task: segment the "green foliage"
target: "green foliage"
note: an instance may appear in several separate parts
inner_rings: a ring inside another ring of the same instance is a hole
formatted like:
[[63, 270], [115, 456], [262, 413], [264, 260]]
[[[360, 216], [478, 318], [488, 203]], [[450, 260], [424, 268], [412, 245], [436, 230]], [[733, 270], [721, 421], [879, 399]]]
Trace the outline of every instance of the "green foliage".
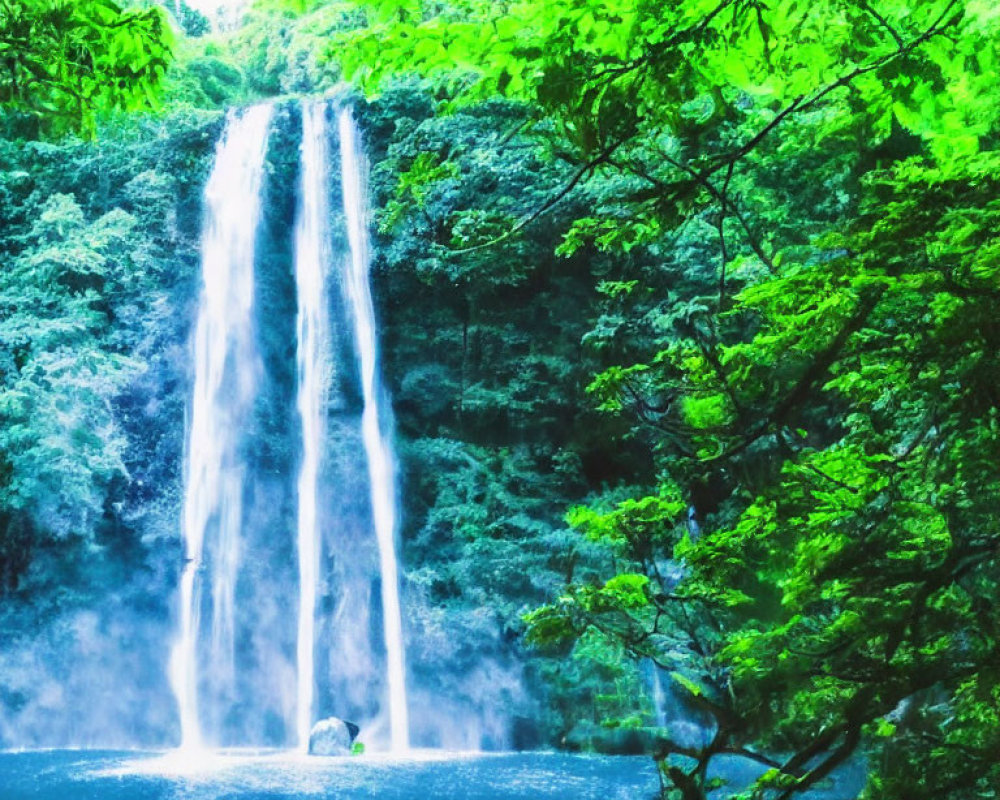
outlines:
[[205, 15], [182, 0], [179, 7], [179, 21], [184, 34], [189, 37], [197, 37], [207, 35], [211, 30], [211, 23]]
[[103, 507], [103, 484], [124, 471], [121, 454], [124, 444], [110, 416], [110, 403], [137, 367], [124, 358], [102, 351], [97, 337], [104, 322], [101, 293], [108, 288], [109, 249], [118, 244], [135, 222], [125, 214], [113, 212], [85, 227], [82, 211], [70, 195], [53, 195], [42, 207], [39, 218], [26, 240], [35, 246], [31, 255], [17, 261], [0, 277], [0, 302], [4, 309], [0, 346], [13, 360], [1, 397], [3, 426], [0, 447], [11, 474], [1, 513], [30, 512], [45, 520], [46, 526], [58, 535], [89, 528]]
[[232, 32], [219, 46], [231, 56], [234, 65], [244, 72], [248, 88], [259, 97], [293, 93], [319, 93], [334, 87], [340, 79], [339, 67], [320, 58], [331, 38], [356, 24], [357, 15], [350, 5], [340, 2], [314, 2], [300, 3], [298, 9], [289, 9], [284, 1], [256, 3], [248, 9], [240, 27]]
[[[367, 10], [369, 26], [345, 35], [350, 47], [337, 54], [349, 73], [373, 89], [398, 72], [415, 71], [445, 79], [468, 101], [499, 93], [532, 101], [558, 114], [569, 135], [588, 148], [603, 147], [618, 138], [646, 134], [648, 122], [667, 123], [674, 131], [696, 135], [752, 101], [754, 116], [767, 123], [765, 108], [804, 110], [850, 83], [870, 112], [873, 131], [888, 130], [893, 116], [935, 141], [942, 154], [975, 145], [976, 137], [989, 129], [989, 121], [968, 112], [968, 100], [990, 91], [993, 54], [977, 48], [974, 40], [995, 22], [986, 5], [938, 0], [914, 8], [894, 1], [851, 6], [822, 2], [805, 6], [795, 0], [760, 5], [712, 0], [677, 3], [540, 2], [524, 0], [505, 6], [502, 12], [483, 0], [465, 0], [444, 6], [376, 0], [360, 4]], [[946, 46], [933, 35], [964, 20], [962, 48]], [[846, 120], [833, 115], [818, 128], [826, 134], [836, 131]], [[951, 84], [961, 87], [956, 96], [939, 90]]]
[[[183, 407], [164, 389], [177, 379], [167, 366], [172, 348], [185, 337], [184, 320], [170, 310], [167, 299], [190, 279], [200, 208], [192, 193], [200, 192], [201, 174], [215, 135], [199, 116], [180, 116], [166, 120], [123, 117], [104, 124], [101, 150], [68, 136], [58, 143], [0, 140], [0, 195], [0, 251], [5, 265], [0, 277], [0, 565], [5, 593], [21, 587], [23, 597], [43, 603], [44, 587], [57, 583], [68, 562], [106, 569], [106, 560], [136, 555], [124, 531], [155, 540], [173, 536], [177, 511], [165, 499], [176, 493], [177, 465], [170, 460], [171, 425], [182, 425]], [[45, 552], [50, 568], [29, 572], [32, 561]], [[159, 424], [149, 425], [145, 415], [155, 407]], [[66, 578], [65, 596], [73, 596], [75, 579]]]
[[[581, 356], [579, 344], [595, 302], [590, 280], [578, 281], [578, 271], [602, 268], [552, 256], [555, 241], [547, 229], [535, 230], [505, 252], [457, 257], [450, 249], [470, 220], [465, 212], [483, 197], [496, 202], [493, 219], [508, 219], [541, 192], [531, 184], [541, 174], [557, 181], [561, 168], [546, 161], [543, 146], [520, 133], [528, 110], [516, 103], [497, 102], [444, 117], [434, 116], [434, 97], [422, 84], [401, 82], [376, 102], [359, 108], [373, 160], [374, 223], [379, 231], [373, 275], [379, 308], [383, 309], [383, 350], [399, 435], [403, 505], [403, 553], [407, 565], [408, 607], [414, 630], [407, 653], [414, 684], [491, 711], [499, 701], [518, 722], [513, 739], [492, 746], [533, 746], [565, 740], [587, 748], [602, 720], [632, 713], [638, 678], [632, 666], [580, 658], [567, 668], [561, 652], [531, 656], [524, 649], [522, 613], [544, 601], [568, 575], [593, 575], [593, 547], [566, 529], [564, 510], [607, 481], [646, 468], [643, 458], [634, 463], [627, 448], [608, 447], [619, 421], [600, 418], [577, 397], [592, 368]], [[486, 669], [490, 695], [500, 700], [474, 694]]]
[[[24, 579], [32, 547], [100, 542], [120, 503], [169, 515], [175, 501], [139, 489], [140, 454], [161, 450], [139, 411], [155, 391], [146, 354], [181, 336], [156, 303], [173, 273], [166, 254], [190, 238], [191, 216], [171, 198], [198, 185], [215, 118], [197, 111], [274, 94], [330, 89], [345, 71], [378, 99], [358, 106], [373, 148], [378, 300], [385, 322], [383, 348], [400, 431], [412, 673], [427, 688], [475, 703], [473, 684], [446, 687], [447, 674], [497, 675], [523, 668], [531, 700], [505, 695], [506, 707], [539, 720], [538, 741], [597, 748], [603, 732], [634, 732], [653, 717], [639, 665], [660, 670], [676, 703], [713, 733], [697, 746], [671, 737], [671, 726], [637, 742], [659, 759], [667, 790], [688, 800], [716, 792], [785, 800], [831, 779], [844, 762], [863, 753], [870, 772], [864, 797], [951, 800], [998, 794], [998, 467], [1000, 457], [996, 307], [1000, 286], [997, 13], [981, 0], [838, 2], [687, 0], [678, 3], [515, 0], [502, 6], [477, 0], [437, 4], [374, 0], [355, 3], [258, 3], [237, 32], [209, 36], [191, 19], [166, 96], [179, 110], [176, 139], [149, 120], [130, 146], [108, 143], [99, 160], [77, 143], [4, 146], [0, 193], [5, 273], [0, 277], [1, 573], [8, 589]], [[2, 44], [18, 56], [0, 77], [0, 101], [83, 125], [99, 110], [134, 107], [159, 83], [166, 57], [159, 11], [123, 11], [106, 3], [4, 4], [0, 21], [35, 31]], [[709, 763], [733, 754], [759, 762], [762, 777], [745, 791], [711, 783]], [[144, 132], [173, 151], [146, 158]], [[167, 526], [136, 522], [148, 537]], [[67, 87], [88, 86], [83, 106]]]
[[[588, 392], [622, 446], [646, 449], [655, 479], [625, 502], [602, 506], [595, 492], [568, 519], [606, 567], [585, 577], [573, 575], [526, 619], [532, 644], [606, 667], [619, 658], [656, 660], [715, 734], [698, 749], [668, 739], [654, 746], [669, 790], [687, 799], [708, 796], [708, 762], [726, 752], [757, 760], [769, 770], [744, 794], [786, 800], [820, 783], [861, 750], [872, 768], [865, 796], [887, 798], [996, 796], [999, 786], [992, 760], [998, 631], [995, 499], [998, 491], [996, 329], [991, 312], [997, 300], [997, 14], [978, 0], [919, 3], [739, 2], [622, 3], [521, 0], [501, 7], [477, 0], [437, 4], [361, 1], [370, 25], [339, 38], [331, 52], [369, 93], [384, 92], [401, 73], [417, 71], [439, 94], [442, 112], [467, 116], [504, 98], [530, 105], [516, 141], [534, 143], [539, 166], [518, 207], [492, 193], [462, 197], [469, 172], [437, 146], [401, 186], [396, 211], [423, 212], [435, 251], [430, 269], [474, 293], [493, 283], [510, 252], [543, 235], [597, 289], [584, 306], [591, 322], [581, 341], [595, 368]], [[504, 151], [510, 141], [490, 131], [478, 135], [484, 158]], [[434, 214], [436, 195], [453, 199], [446, 214]]]
[[608, 544], [620, 546], [627, 545], [631, 550], [640, 545], [656, 546], [669, 536], [686, 508], [677, 488], [664, 485], [658, 496], [649, 496], [636, 500], [631, 498], [620, 503], [610, 513], [601, 513], [585, 506], [573, 508], [567, 516], [567, 522], [590, 539]]
[[136, 109], [158, 107], [157, 94], [171, 59], [173, 37], [162, 8], [127, 9], [112, 0], [87, 0], [83, 2], [64, 0], [3, 0], [0, 9], [0, 104], [41, 115], [55, 125], [69, 125], [93, 133], [95, 114], [114, 109]]

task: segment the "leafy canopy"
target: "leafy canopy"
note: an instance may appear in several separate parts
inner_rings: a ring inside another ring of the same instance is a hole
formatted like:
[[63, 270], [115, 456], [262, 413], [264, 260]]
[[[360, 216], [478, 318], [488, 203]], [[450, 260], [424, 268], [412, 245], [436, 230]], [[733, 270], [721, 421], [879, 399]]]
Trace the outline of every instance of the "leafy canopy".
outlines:
[[53, 119], [64, 125], [92, 130], [94, 114], [113, 109], [137, 109], [157, 106], [157, 91], [170, 62], [173, 36], [162, 8], [128, 9], [111, 0], [0, 0], [0, 104]]
[[[868, 798], [996, 797], [1000, 788], [995, 762], [1000, 626], [996, 593], [1000, 539], [993, 506], [1000, 489], [995, 308], [997, 300], [997, 66], [1000, 14], [981, 0], [902, 2], [691, 0], [676, 3], [519, 0], [502, 6], [475, 0], [430, 5], [411, 0], [362, 0], [371, 26], [339, 38], [332, 52], [369, 92], [377, 92], [401, 72], [417, 71], [432, 81], [452, 109], [500, 94], [532, 104], [528, 131], [545, 144], [564, 176], [544, 200], [499, 231], [438, 230], [457, 257], [514, 239], [575, 198], [591, 205], [562, 231], [562, 256], [614, 259], [616, 266], [598, 286], [606, 309], [583, 340], [606, 360], [589, 389], [600, 410], [633, 423], [631, 438], [647, 443], [662, 477], [644, 496], [575, 509], [567, 519], [588, 541], [605, 546], [609, 573], [601, 581], [569, 581], [557, 599], [527, 616], [536, 644], [651, 660], [673, 677], [673, 692], [709, 732], [704, 742], [685, 741], [668, 725], [655, 747], [671, 797], [704, 798], [713, 787], [708, 766], [720, 755], [737, 754], [760, 764], [761, 776], [742, 796], [789, 798], [816, 786], [862, 749], [869, 754]], [[446, 161], [420, 161], [400, 190], [416, 199], [456, 178]]]

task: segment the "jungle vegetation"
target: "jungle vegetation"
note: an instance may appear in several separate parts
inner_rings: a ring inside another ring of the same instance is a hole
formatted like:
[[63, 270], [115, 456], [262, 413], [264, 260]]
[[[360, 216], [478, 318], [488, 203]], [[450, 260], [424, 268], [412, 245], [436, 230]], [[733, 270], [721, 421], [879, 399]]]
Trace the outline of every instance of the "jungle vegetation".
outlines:
[[[678, 0], [596, 0], [257, 2], [237, 30], [216, 35], [190, 10], [170, 33], [153, 4], [0, 2], [0, 99], [5, 105], [0, 172], [0, 555], [11, 630], [101, 595], [108, 572], [158, 564], [177, 502], [183, 402], [182, 323], [168, 309], [191, 301], [195, 278], [198, 190], [224, 105], [353, 85], [372, 154], [380, 315], [403, 461], [404, 551], [413, 673], [431, 690], [460, 694], [440, 665], [484, 672], [514, 711], [513, 744], [642, 748], [659, 760], [666, 798], [793, 798], [828, 781], [846, 764], [865, 764], [867, 800], [992, 798], [1000, 794], [1000, 517], [1000, 324], [999, 11], [984, 0]], [[713, 782], [712, 764], [736, 754], [759, 764], [759, 780], [740, 794]], [[656, 717], [647, 675], [653, 668], [700, 735]], [[154, 426], [137, 410], [164, 403]]]

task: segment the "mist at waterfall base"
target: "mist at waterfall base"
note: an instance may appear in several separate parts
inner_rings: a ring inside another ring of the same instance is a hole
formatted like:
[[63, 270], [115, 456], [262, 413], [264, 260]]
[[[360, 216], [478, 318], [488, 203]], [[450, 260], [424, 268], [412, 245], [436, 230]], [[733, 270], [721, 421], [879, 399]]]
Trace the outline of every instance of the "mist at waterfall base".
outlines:
[[[137, 428], [145, 415], [177, 420], [156, 457], [177, 473], [146, 476], [143, 462], [128, 465], [134, 477], [146, 479], [148, 496], [131, 564], [96, 551], [77, 576], [38, 552], [31, 569], [68, 586], [84, 585], [91, 602], [61, 602], [66, 592], [53, 591], [52, 605], [23, 609], [10, 629], [24, 632], [0, 643], [1, 747], [172, 748], [183, 742], [178, 699], [193, 685], [200, 700], [201, 743], [207, 746], [293, 747], [300, 745], [298, 611], [300, 607], [298, 501], [303, 455], [297, 350], [296, 227], [302, 211], [302, 110], [296, 103], [275, 106], [268, 128], [258, 231], [243, 243], [253, 250], [252, 299], [243, 333], [247, 401], [227, 429], [238, 431], [227, 446], [225, 470], [241, 476], [242, 490], [227, 501], [231, 511], [238, 505], [242, 522], [224, 575], [212, 577], [219, 545], [219, 510], [207, 514], [202, 588], [192, 587], [189, 623], [181, 612], [185, 564], [192, 565], [179, 531], [185, 499], [182, 471], [190, 474], [192, 450], [185, 434], [195, 424], [193, 404], [201, 263], [178, 260], [180, 289], [163, 312], [177, 327], [176, 341], [157, 355], [143, 380], [146, 393], [159, 399], [133, 411]], [[350, 245], [340, 168], [342, 121], [332, 106], [324, 106], [328, 175], [328, 284], [325, 300], [330, 335], [323, 350], [327, 380], [317, 487], [317, 582], [315, 588], [312, 721], [334, 714], [362, 724], [361, 739], [371, 751], [392, 747], [383, 591], [363, 428], [365, 393], [345, 276]], [[410, 640], [407, 710], [412, 745], [464, 750], [510, 746], [509, 698], [520, 691], [519, 668], [462, 653], [463, 669], [448, 665], [457, 644], [418, 637], [434, 610], [401, 574], [402, 637]], [[201, 665], [178, 673], [178, 643], [183, 625], [202, 630], [186, 658]], [[380, 394], [379, 432], [391, 430], [388, 405]], [[217, 127], [215, 157], [226, 140], [222, 124]], [[230, 351], [220, 369], [231, 370], [234, 356]], [[212, 582], [217, 580], [218, 610], [212, 603]]]

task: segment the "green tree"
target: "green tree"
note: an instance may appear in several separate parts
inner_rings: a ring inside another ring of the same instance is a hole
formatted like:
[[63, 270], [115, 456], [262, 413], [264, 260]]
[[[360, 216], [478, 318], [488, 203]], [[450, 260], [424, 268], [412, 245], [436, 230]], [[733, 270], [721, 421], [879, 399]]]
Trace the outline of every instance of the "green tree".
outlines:
[[[124, 469], [122, 454], [125, 444], [112, 415], [110, 402], [134, 373], [138, 365], [102, 346], [102, 335], [107, 324], [106, 302], [101, 296], [108, 288], [108, 253], [135, 222], [122, 212], [113, 212], [87, 226], [82, 211], [70, 195], [53, 195], [45, 204], [27, 239], [32, 248], [0, 276], [0, 305], [3, 309], [0, 344], [4, 357], [0, 415], [3, 422], [0, 451], [7, 478], [0, 513], [6, 520], [29, 518], [33, 527], [56, 537], [88, 535], [103, 514], [105, 484]], [[7, 567], [7, 583], [16, 585], [17, 571]]]
[[[653, 660], [674, 676], [675, 690], [708, 724], [708, 741], [690, 744], [663, 730], [655, 747], [670, 797], [703, 798], [713, 788], [711, 768], [719, 755], [739, 754], [760, 764], [762, 774], [747, 796], [789, 798], [819, 784], [855, 753], [869, 753], [868, 798], [997, 796], [1000, 781], [989, 754], [996, 745], [997, 533], [992, 507], [997, 489], [995, 332], [988, 309], [996, 303], [995, 187], [997, 17], [984, 2], [819, 2], [543, 3], [526, 0], [499, 8], [487, 3], [366, 3], [371, 26], [346, 37], [357, 48], [336, 50], [348, 72], [374, 92], [400, 72], [417, 70], [431, 79], [452, 108], [501, 94], [528, 102], [534, 111], [526, 127], [565, 167], [545, 199], [490, 225], [478, 232], [456, 223], [436, 232], [457, 257], [482, 259], [493, 245], [515, 241], [558, 207], [586, 197], [592, 208], [564, 227], [560, 254], [615, 257], [615, 272], [600, 284], [606, 308], [585, 340], [607, 363], [589, 389], [604, 412], [633, 422], [632, 438], [646, 443], [662, 476], [658, 486], [623, 503], [593, 503], [570, 514], [570, 523], [608, 553], [603, 579], [570, 582], [558, 599], [528, 616], [534, 642]], [[440, 159], [407, 174], [399, 191], [416, 201], [453, 176]]]
[[75, 127], [93, 130], [94, 114], [111, 109], [137, 109], [157, 106], [157, 90], [171, 58], [172, 34], [162, 8], [128, 9], [112, 0], [3, 0], [0, 4], [0, 103]]

